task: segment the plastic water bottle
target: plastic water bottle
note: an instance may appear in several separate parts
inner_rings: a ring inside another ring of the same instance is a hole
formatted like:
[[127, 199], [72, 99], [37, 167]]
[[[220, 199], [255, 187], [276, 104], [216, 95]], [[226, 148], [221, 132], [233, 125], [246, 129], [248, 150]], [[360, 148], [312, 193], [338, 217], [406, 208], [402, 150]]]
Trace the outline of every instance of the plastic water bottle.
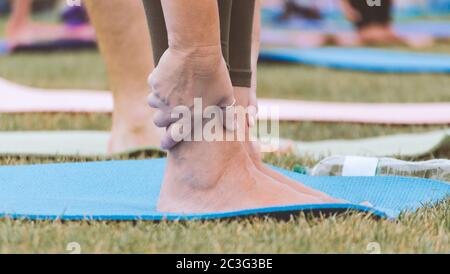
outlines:
[[333, 156], [325, 159], [318, 163], [311, 171], [311, 175], [316, 176], [399, 176], [410, 177], [429, 178], [443, 181], [450, 182], [450, 160], [440, 159], [426, 161], [412, 162], [404, 161], [391, 158], [379, 158], [352, 156]]

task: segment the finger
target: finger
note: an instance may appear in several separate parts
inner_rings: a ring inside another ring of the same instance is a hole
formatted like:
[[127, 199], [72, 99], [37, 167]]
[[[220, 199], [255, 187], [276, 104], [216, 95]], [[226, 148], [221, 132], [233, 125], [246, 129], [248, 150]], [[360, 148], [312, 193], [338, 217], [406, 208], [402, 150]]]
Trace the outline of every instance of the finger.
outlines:
[[156, 86], [156, 81], [155, 81], [157, 70], [157, 68], [155, 68], [152, 73], [150, 73], [147, 79], [147, 83], [150, 88], [152, 88]]
[[170, 126], [170, 124], [177, 122], [179, 119], [180, 121], [180, 117], [173, 117], [171, 114], [173, 113], [169, 110], [159, 109], [154, 115], [153, 120], [154, 124], [158, 127], [163, 128]]
[[150, 88], [150, 93], [157, 97], [163, 103], [167, 105], [167, 102], [164, 100], [166, 99], [161, 96], [160, 95], [160, 91], [163, 89], [160, 81], [158, 75], [157, 77], [158, 73], [157, 67], [149, 76], [147, 80], [147, 82]]
[[232, 107], [236, 104], [236, 100], [234, 96], [234, 95], [231, 94], [231, 95], [224, 98], [217, 104], [219, 107], [223, 108], [223, 109]]
[[151, 92], [153, 93], [150, 93], [147, 99], [148, 101], [148, 105], [153, 108], [162, 109], [167, 108], [167, 105], [159, 98], [155, 92]]
[[232, 93], [220, 100], [217, 105], [222, 109], [223, 113], [222, 118], [223, 116], [223, 124], [225, 129], [229, 131], [234, 131], [236, 130], [236, 126], [235, 111], [236, 100], [233, 93]]
[[191, 127], [188, 127], [179, 122], [177, 122], [172, 124], [167, 128], [166, 132], [161, 141], [161, 148], [167, 150], [171, 149], [184, 140], [191, 134]]
[[238, 129], [238, 123], [237, 123], [235, 107], [233, 105], [232, 107], [224, 108], [222, 108], [223, 114], [223, 125], [225, 129], [231, 132], [232, 132]]
[[176, 146], [179, 142], [178, 142], [174, 140], [169, 136], [164, 136], [161, 141], [161, 149], [165, 150], [169, 150]]

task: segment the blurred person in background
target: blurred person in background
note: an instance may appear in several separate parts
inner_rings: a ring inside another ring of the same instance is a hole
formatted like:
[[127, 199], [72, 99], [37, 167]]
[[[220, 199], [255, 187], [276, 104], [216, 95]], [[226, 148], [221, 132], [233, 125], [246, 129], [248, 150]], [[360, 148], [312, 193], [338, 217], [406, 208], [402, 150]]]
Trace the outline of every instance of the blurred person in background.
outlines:
[[[87, 40], [95, 38], [94, 29], [80, 19], [77, 23], [73, 18], [82, 14], [82, 8], [78, 7], [66, 10], [62, 15], [62, 19], [67, 19], [64, 24], [55, 23], [39, 22], [32, 19], [33, 5], [33, 0], [11, 0], [11, 11], [9, 19], [6, 25], [5, 33], [8, 44], [13, 47], [17, 45], [24, 45], [48, 41], [61, 40]], [[46, 7], [50, 7], [55, 1], [36, 1], [36, 4], [40, 4], [41, 7], [44, 2]], [[79, 14], [74, 16], [75, 13]]]
[[[160, 142], [160, 131], [151, 121], [155, 113], [147, 104], [148, 86], [146, 81], [148, 74], [153, 68], [150, 42], [145, 14], [141, 0], [89, 0], [83, 1], [89, 9], [92, 26], [88, 19], [87, 12], [84, 7], [69, 7], [65, 1], [61, 2], [63, 9], [60, 17], [64, 23], [58, 23], [38, 22], [32, 19], [32, 14], [36, 9], [36, 4], [42, 5], [42, 0], [11, 0], [10, 7], [11, 12], [6, 28], [7, 43], [12, 46], [37, 43], [41, 41], [82, 39], [89, 37], [95, 38], [94, 27], [98, 30], [98, 42], [108, 73], [109, 82], [114, 100], [113, 120], [109, 148], [109, 153], [116, 153], [140, 147], [153, 146], [158, 146]], [[48, 11], [53, 9], [55, 5], [51, 5], [38, 11]], [[57, 1], [44, 0], [56, 5]]]
[[298, 3], [294, 0], [285, 0], [284, 3], [283, 12], [278, 19], [281, 20], [286, 20], [290, 18], [291, 16], [296, 17], [298, 17], [310, 20], [321, 20], [322, 18], [320, 11], [317, 8], [305, 5]]
[[348, 20], [352, 22], [356, 29], [357, 34], [358, 44], [367, 45], [384, 45], [401, 44], [417, 48], [429, 46], [433, 44], [433, 38], [422, 36], [408, 37], [398, 35], [395, 31], [392, 22], [392, 12], [393, 0], [380, 0], [380, 5], [376, 5], [375, 1], [373, 6], [369, 4], [373, 1], [357, 0], [339, 0], [344, 14]]

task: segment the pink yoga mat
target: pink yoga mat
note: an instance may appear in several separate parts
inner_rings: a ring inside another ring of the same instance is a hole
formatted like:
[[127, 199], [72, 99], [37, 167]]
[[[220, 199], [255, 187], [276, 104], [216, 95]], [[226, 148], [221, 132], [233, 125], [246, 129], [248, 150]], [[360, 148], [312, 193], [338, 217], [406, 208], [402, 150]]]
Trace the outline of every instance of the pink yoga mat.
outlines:
[[93, 91], [71, 90], [49, 90], [27, 87], [10, 82], [0, 78], [0, 113], [17, 113], [40, 112], [98, 112], [96, 113], [112, 112], [113, 106], [113, 101], [110, 92]]
[[[289, 121], [348, 122], [378, 124], [450, 124], [450, 103], [397, 104], [355, 103], [334, 103], [288, 100], [267, 99], [260, 99], [259, 102], [261, 111], [259, 119], [268, 119], [263, 110], [273, 110], [278, 111], [280, 120]], [[28, 87], [16, 84], [0, 79], [0, 113], [60, 112], [103, 113], [110, 113], [113, 108], [113, 101], [110, 92], [73, 90], [47, 90]]]
[[280, 47], [291, 47], [303, 49], [306, 48], [315, 48], [320, 47], [330, 42], [336, 44], [343, 46], [353, 46], [357, 44], [357, 38], [355, 34], [351, 32], [343, 32], [334, 34], [330, 34], [319, 31], [297, 31], [269, 28], [263, 28], [261, 31], [260, 40], [262, 47], [271, 47], [275, 46]]
[[298, 32], [288, 31], [273, 29], [263, 29], [261, 32], [260, 39], [262, 46], [277, 46], [303, 48], [309, 48], [320, 47], [326, 43], [326, 38], [323, 33], [315, 32]]
[[380, 124], [450, 124], [450, 103], [420, 103], [415, 104], [387, 103], [382, 104], [372, 103], [332, 103], [320, 102], [283, 100], [271, 99], [261, 99], [259, 102], [260, 106], [267, 108], [276, 106], [279, 110], [280, 120], [295, 121], [345, 122]]

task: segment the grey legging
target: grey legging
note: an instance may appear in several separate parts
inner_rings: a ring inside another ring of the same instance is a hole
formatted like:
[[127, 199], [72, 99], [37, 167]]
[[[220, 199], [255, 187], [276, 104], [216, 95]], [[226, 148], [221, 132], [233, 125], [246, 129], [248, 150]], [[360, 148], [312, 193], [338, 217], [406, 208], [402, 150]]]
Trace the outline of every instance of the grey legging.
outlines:
[[[233, 86], [250, 87], [252, 75], [251, 66], [252, 33], [253, 25], [253, 19], [255, 4], [255, 0], [218, 0], [220, 22], [221, 40], [223, 56], [228, 65], [231, 79]], [[168, 47], [168, 40], [167, 31], [162, 8], [161, 0], [143, 0], [149, 26], [152, 43], [155, 66], [157, 65], [161, 57]]]

